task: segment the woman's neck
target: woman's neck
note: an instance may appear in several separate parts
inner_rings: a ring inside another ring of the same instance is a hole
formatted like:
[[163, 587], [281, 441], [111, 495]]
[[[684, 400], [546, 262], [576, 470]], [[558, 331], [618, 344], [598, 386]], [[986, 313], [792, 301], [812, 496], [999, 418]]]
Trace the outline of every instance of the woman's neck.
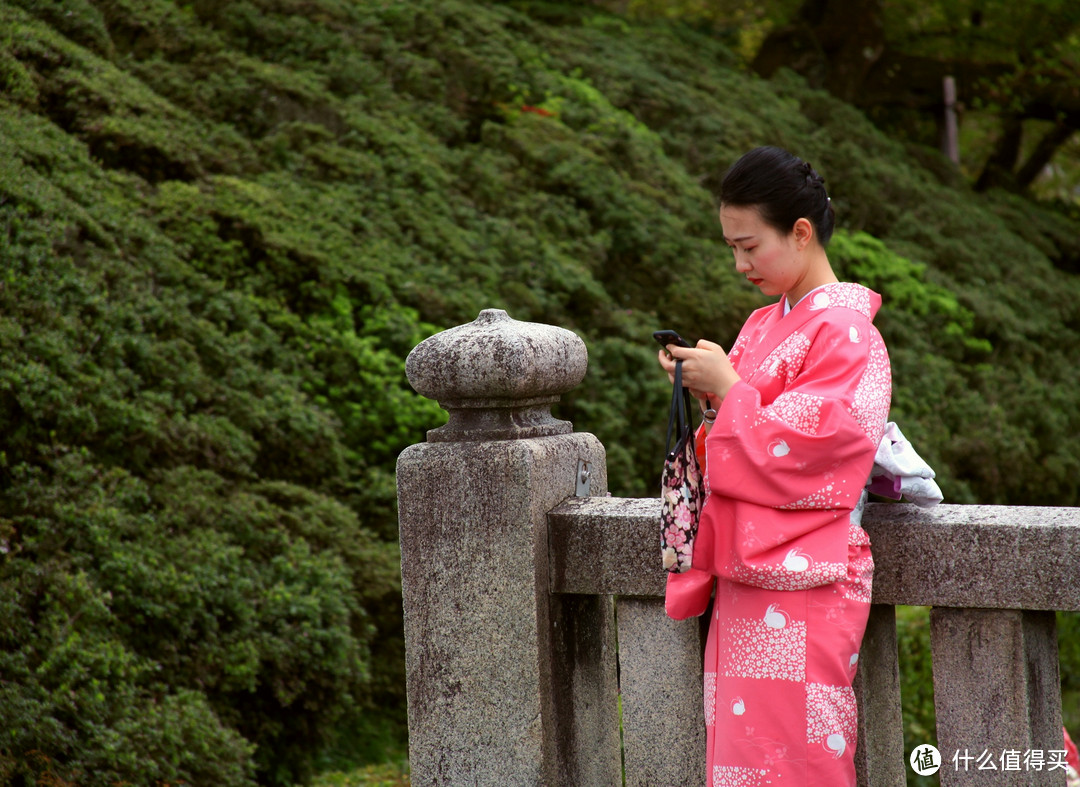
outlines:
[[808, 256], [805, 274], [795, 286], [785, 294], [789, 303], [793, 306], [807, 294], [821, 286], [839, 281], [832, 268], [824, 249], [815, 243], [816, 248], [812, 250], [808, 249], [804, 252]]

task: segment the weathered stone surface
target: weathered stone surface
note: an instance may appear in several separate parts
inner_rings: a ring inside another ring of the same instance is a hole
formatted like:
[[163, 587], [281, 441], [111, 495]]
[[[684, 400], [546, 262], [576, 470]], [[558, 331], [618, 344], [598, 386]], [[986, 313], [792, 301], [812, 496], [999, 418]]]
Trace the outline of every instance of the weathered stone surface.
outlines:
[[[905, 784], [907, 763], [902, 741], [895, 629], [891, 604], [932, 605], [935, 689], [938, 709], [938, 742], [949, 768], [942, 768], [942, 785], [984, 784], [986, 772], [957, 773], [950, 758], [957, 748], [980, 746], [998, 753], [1024, 745], [1045, 751], [1059, 749], [1060, 705], [1053, 613], [1033, 610], [1080, 608], [1080, 509], [982, 506], [941, 506], [928, 510], [909, 505], [870, 504], [863, 521], [872, 538], [876, 566], [871, 619], [861, 653], [857, 688], [860, 704], [860, 741], [857, 759], [860, 787]], [[659, 557], [659, 499], [570, 498], [549, 514], [552, 544], [551, 591], [643, 597], [640, 628], [661, 630], [668, 623], [658, 603], [649, 611], [646, 599], [662, 599], [666, 576]], [[1061, 771], [1011, 775], [1017, 784], [1061, 784]], [[634, 640], [624, 635], [620, 616], [620, 645]], [[643, 621], [646, 611], [652, 613], [652, 624]]]
[[[874, 603], [964, 607], [1080, 610], [1080, 508], [1065, 508], [940, 505], [930, 510], [901, 504], [869, 504], [863, 522], [871, 537], [875, 559]], [[552, 557], [552, 587], [555, 592], [598, 593], [663, 596], [665, 579], [659, 556], [659, 497], [642, 499], [598, 498], [570, 500], [549, 514], [554, 539], [567, 546]], [[588, 544], [601, 544], [602, 549], [588, 549]]]
[[874, 600], [879, 603], [1009, 609], [1039, 609], [1080, 610], [1080, 508], [941, 505], [927, 510], [908, 505], [869, 505], [864, 524], [871, 537], [875, 557]]
[[588, 361], [584, 343], [573, 333], [556, 327], [513, 321], [501, 310], [484, 310], [475, 322], [442, 332], [415, 348], [406, 362], [409, 379], [418, 392], [435, 399], [451, 413], [447, 426], [428, 432], [429, 442], [406, 449], [399, 457], [397, 470], [412, 781], [419, 785], [619, 785], [621, 781], [614, 605], [611, 598], [549, 594], [547, 511], [583, 487], [578, 466], [589, 468], [588, 491], [598, 495], [607, 492], [604, 447], [590, 434], [571, 434], [571, 424], [552, 418], [549, 406], [583, 379]]
[[[575, 491], [578, 460], [593, 463], [592, 487], [601, 494], [606, 487], [603, 448], [592, 434], [573, 434], [535, 439], [413, 445], [399, 456], [398, 474], [411, 766], [414, 783], [426, 785], [557, 785], [560, 768], [558, 716], [554, 707], [551, 619], [547, 589], [548, 540], [545, 512]], [[616, 730], [615, 696], [609, 712]], [[611, 759], [617, 774], [617, 748]]]
[[859, 785], [873, 787], [905, 787], [907, 760], [904, 749], [895, 608], [889, 605], [871, 605], [871, 611], [861, 648], [854, 684], [858, 707], [858, 734], [855, 762]]
[[673, 621], [666, 616], [662, 600], [619, 598], [617, 612], [620, 649], [620, 683], [623, 700], [623, 734], [625, 750], [626, 787], [661, 787], [673, 785], [703, 785], [708, 783], [705, 768], [705, 730], [703, 714], [703, 641], [700, 620]]
[[550, 406], [584, 379], [587, 367], [587, 351], [584, 342], [573, 332], [553, 326], [513, 320], [501, 309], [484, 309], [474, 322], [445, 330], [417, 345], [405, 362], [408, 379], [417, 392], [440, 403], [450, 416], [448, 424], [428, 433], [428, 441], [457, 441], [491, 439], [516, 439], [570, 433], [572, 424], [551, 417]]
[[551, 574], [552, 592], [558, 592], [663, 597], [666, 578], [660, 559], [660, 534], [659, 527], [660, 501], [658, 497], [638, 499], [590, 497], [569, 499], [549, 514], [552, 537]]
[[[1064, 771], [1024, 769], [1022, 758], [1027, 750], [1040, 750], [1048, 762], [1051, 750], [1062, 750], [1060, 687], [1054, 613], [1039, 611], [934, 608], [931, 612], [931, 634], [937, 738], [944, 762], [939, 774], [943, 787], [966, 787], [970, 785], [1064, 785]], [[1019, 770], [1006, 770], [1001, 758], [1006, 751], [1018, 752]], [[979, 769], [977, 758], [987, 751], [995, 772]], [[957, 753], [974, 759], [952, 761]]]
[[622, 787], [622, 770], [619, 710], [619, 676], [614, 599], [607, 596], [581, 596], [562, 594], [551, 595], [552, 675], [556, 736], [559, 752], [556, 785], [595, 785], [599, 787]]

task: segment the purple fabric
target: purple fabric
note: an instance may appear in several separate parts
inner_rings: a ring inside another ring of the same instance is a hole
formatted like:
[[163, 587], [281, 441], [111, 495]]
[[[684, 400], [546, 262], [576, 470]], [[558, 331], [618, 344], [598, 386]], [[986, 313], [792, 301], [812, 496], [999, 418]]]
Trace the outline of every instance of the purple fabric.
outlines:
[[873, 478], [867, 488], [869, 492], [880, 496], [887, 497], [894, 500], [901, 500], [901, 495], [902, 479], [898, 477], [892, 480], [886, 476], [878, 476]]

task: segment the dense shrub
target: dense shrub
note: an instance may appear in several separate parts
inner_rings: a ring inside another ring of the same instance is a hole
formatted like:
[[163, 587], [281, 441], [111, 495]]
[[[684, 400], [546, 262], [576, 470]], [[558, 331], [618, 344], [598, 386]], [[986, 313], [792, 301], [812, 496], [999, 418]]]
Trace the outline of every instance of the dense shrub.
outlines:
[[1059, 437], [1079, 431], [1080, 397], [1074, 386], [1080, 237], [1075, 219], [1013, 196], [971, 194], [930, 151], [910, 149], [880, 133], [860, 114], [784, 73], [769, 83], [747, 75], [719, 39], [678, 27], [634, 25], [584, 4], [471, 1], [232, 0], [226, 3], [0, 0], [0, 500], [0, 602], [11, 625], [0, 635], [0, 718], [19, 720], [0, 729], [0, 777], [16, 782], [289, 784], [306, 779], [319, 762], [343, 766], [397, 729], [404, 708], [393, 469], [396, 455], [445, 416], [404, 381], [404, 357], [421, 338], [492, 307], [580, 332], [591, 351], [588, 376], [558, 413], [604, 440], [615, 494], [653, 495], [666, 395], [649, 334], [659, 326], [728, 343], [748, 311], [764, 302], [731, 268], [709, 193], [719, 174], [741, 151], [760, 143], [783, 143], [823, 170], [841, 220], [831, 251], [839, 270], [884, 292], [880, 325], [890, 345], [896, 381], [894, 416], [938, 470], [949, 501], [1076, 504], [1080, 447]]

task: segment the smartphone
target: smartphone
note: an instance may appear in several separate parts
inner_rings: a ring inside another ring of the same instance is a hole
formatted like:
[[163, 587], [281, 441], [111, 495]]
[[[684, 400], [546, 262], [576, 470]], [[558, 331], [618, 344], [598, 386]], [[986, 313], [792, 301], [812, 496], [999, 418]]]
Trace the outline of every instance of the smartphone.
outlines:
[[691, 347], [692, 345], [681, 337], [676, 331], [670, 330], [660, 330], [653, 333], [654, 338], [664, 347], [673, 344], [682, 347]]

